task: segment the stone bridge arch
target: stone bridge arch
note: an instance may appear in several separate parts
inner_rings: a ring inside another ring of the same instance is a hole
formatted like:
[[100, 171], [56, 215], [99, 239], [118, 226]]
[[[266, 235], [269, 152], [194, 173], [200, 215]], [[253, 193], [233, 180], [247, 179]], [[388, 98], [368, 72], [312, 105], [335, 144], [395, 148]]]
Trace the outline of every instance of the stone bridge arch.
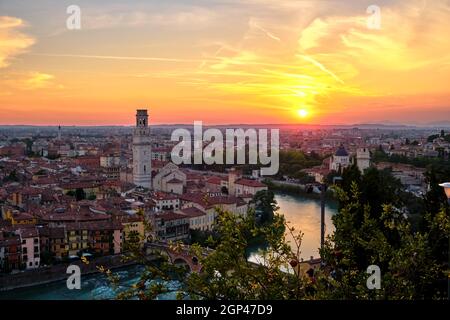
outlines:
[[168, 245], [159, 243], [154, 244], [149, 244], [146, 249], [147, 256], [153, 254], [156, 252], [167, 257], [172, 264], [183, 264], [187, 267], [190, 272], [197, 272], [197, 273], [201, 271], [202, 267], [199, 261], [198, 257], [190, 255], [188, 251], [184, 249], [179, 252], [176, 252], [170, 249]]

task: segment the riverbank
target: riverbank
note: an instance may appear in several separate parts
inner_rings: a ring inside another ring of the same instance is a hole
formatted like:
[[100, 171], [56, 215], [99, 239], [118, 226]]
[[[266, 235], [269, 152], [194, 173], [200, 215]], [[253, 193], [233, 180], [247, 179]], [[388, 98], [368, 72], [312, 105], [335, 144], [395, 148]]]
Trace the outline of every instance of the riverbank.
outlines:
[[[310, 186], [313, 189], [312, 185], [306, 185], [294, 183], [283, 181], [269, 179], [265, 179], [263, 182], [268, 186], [269, 190], [273, 191], [292, 195], [296, 195], [308, 198], [315, 200], [320, 200], [321, 196], [320, 193], [308, 190]], [[337, 202], [334, 192], [328, 189], [325, 196], [327, 201]]]
[[13, 274], [0, 275], [0, 291], [8, 291], [16, 289], [30, 287], [66, 280], [70, 276], [66, 272], [69, 265], [76, 265], [80, 267], [81, 275], [85, 275], [99, 273], [97, 266], [102, 266], [108, 269], [114, 269], [133, 265], [136, 263], [131, 261], [126, 262], [122, 261], [122, 255], [115, 255], [111, 256], [99, 257], [89, 261], [89, 264], [86, 264], [81, 261], [77, 261], [70, 263], [54, 265], [31, 270], [28, 270]]

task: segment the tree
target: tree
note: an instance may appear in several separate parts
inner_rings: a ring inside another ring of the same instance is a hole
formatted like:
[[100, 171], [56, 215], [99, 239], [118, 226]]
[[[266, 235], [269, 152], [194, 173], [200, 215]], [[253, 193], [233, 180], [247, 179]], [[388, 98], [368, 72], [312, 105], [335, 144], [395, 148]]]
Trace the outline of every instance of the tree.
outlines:
[[228, 193], [228, 188], [226, 186], [222, 186], [221, 188], [221, 192], [224, 194], [228, 195], [229, 191]]
[[439, 183], [450, 180], [450, 168], [443, 166], [432, 166], [425, 172], [426, 182], [430, 188], [424, 197], [425, 201], [425, 214], [421, 215], [420, 228], [420, 232], [428, 232], [432, 239], [431, 243], [434, 256], [443, 263], [448, 262], [449, 242], [448, 237], [449, 239], [450, 229], [447, 233], [446, 237], [437, 232], [435, 228], [445, 228], [445, 220], [448, 220], [450, 216], [450, 206], [448, 205], [446, 196], [443, 188], [439, 186]]
[[[446, 294], [442, 287], [438, 288], [439, 279], [445, 278], [443, 265], [437, 262], [430, 249], [431, 239], [431, 233], [416, 233], [412, 232], [409, 222], [399, 210], [391, 205], [383, 205], [378, 215], [372, 215], [370, 204], [360, 201], [364, 198], [356, 183], [352, 183], [350, 194], [336, 188], [340, 199], [346, 204], [333, 219], [336, 230], [327, 240], [325, 248], [321, 251], [321, 255], [332, 277], [329, 283], [331, 287], [317, 291], [321, 298], [342, 299], [418, 299], [442, 297]], [[376, 265], [380, 267], [382, 277], [381, 281], [382, 285], [381, 290], [368, 290], [365, 284], [367, 277], [366, 270], [369, 265]], [[449, 220], [441, 219], [437, 223], [440, 227], [434, 230], [444, 238], [446, 233], [448, 242]]]
[[77, 188], [75, 191], [75, 195], [76, 201], [80, 201], [85, 199], [86, 198], [86, 194], [84, 190], [81, 188]]
[[270, 224], [273, 220], [274, 214], [279, 208], [277, 205], [273, 191], [269, 190], [262, 190], [257, 192], [251, 201], [255, 205], [255, 209], [259, 216], [259, 220], [261, 224]]
[[75, 197], [75, 191], [71, 190], [70, 190], [65, 194], [72, 197]]
[[303, 177], [301, 170], [315, 166], [321, 164], [322, 160], [317, 154], [308, 155], [301, 151], [293, 150], [286, 151], [280, 151], [280, 167], [278, 177], [287, 176], [298, 179]]
[[87, 198], [87, 200], [92, 200], [90, 201], [95, 200], [96, 200], [96, 195], [92, 194], [93, 195], [89, 195]]
[[362, 177], [361, 172], [355, 163], [353, 165], [343, 170], [341, 186], [343, 190], [348, 191], [349, 191], [351, 187], [351, 183], [354, 182], [359, 186], [362, 182]]
[[433, 134], [435, 135], [431, 135], [427, 138], [427, 142], [432, 142], [436, 139], [439, 138], [439, 134]]
[[4, 178], [5, 182], [9, 182], [10, 181], [15, 182], [19, 181], [19, 178], [18, 178], [16, 170], [14, 170], [16, 169], [12, 170], [8, 176]]

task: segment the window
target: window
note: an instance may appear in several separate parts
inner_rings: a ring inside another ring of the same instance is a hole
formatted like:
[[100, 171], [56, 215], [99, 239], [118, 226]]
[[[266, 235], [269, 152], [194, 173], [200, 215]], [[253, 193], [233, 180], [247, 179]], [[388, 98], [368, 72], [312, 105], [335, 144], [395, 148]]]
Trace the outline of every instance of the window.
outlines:
[[23, 253], [26, 254], [27, 252], [27, 247], [24, 247], [23, 249]]
[[34, 265], [33, 264], [32, 262], [29, 262], [29, 265], [30, 267]]
[[34, 238], [34, 243], [37, 244], [39, 240], [37, 239], [39, 238]]

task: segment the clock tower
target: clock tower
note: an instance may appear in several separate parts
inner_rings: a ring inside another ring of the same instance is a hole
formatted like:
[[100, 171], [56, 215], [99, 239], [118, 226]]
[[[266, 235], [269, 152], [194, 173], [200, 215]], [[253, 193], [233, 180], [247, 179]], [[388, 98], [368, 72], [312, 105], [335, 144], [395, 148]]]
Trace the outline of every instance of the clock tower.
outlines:
[[151, 187], [151, 148], [150, 129], [148, 125], [148, 115], [146, 109], [138, 109], [136, 115], [136, 126], [133, 135], [133, 181], [135, 185], [150, 189]]

